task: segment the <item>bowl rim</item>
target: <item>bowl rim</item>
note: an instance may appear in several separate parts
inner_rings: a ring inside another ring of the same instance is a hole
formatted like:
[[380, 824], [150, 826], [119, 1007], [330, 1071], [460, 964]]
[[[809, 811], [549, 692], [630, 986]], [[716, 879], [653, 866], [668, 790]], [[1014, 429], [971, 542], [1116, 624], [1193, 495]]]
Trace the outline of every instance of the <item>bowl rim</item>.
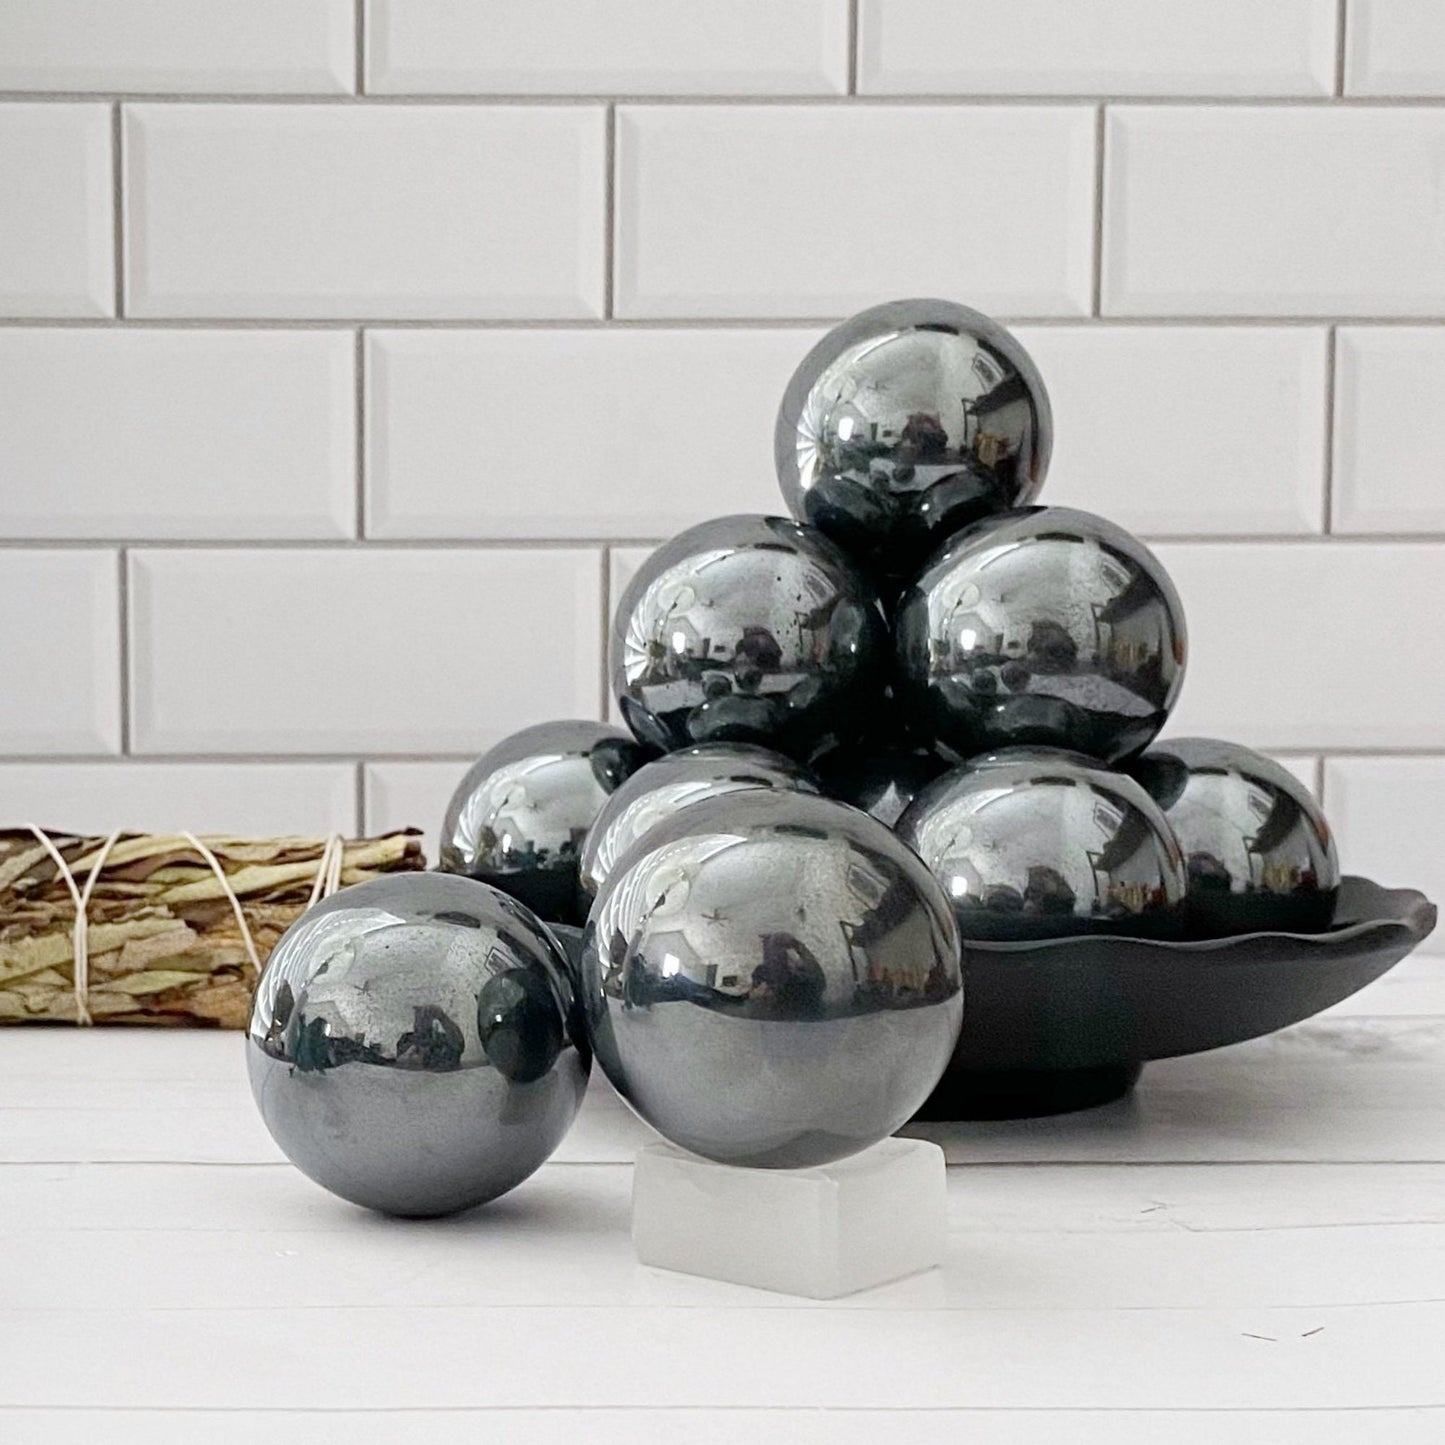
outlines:
[[[1265, 929], [1202, 939], [1164, 939], [1105, 933], [1075, 934], [1036, 939], [991, 940], [963, 938], [963, 953], [1036, 953], [1075, 949], [1082, 943], [1157, 953], [1205, 954], [1223, 952], [1261, 941], [1278, 941], [1326, 950], [1348, 944], [1379, 930], [1403, 929], [1418, 945], [1435, 929], [1438, 908], [1421, 891], [1407, 888], [1388, 888], [1358, 874], [1341, 878], [1340, 905], [1350, 906], [1351, 920], [1315, 933]], [[1371, 910], [1363, 916], [1357, 916], [1361, 907]]]

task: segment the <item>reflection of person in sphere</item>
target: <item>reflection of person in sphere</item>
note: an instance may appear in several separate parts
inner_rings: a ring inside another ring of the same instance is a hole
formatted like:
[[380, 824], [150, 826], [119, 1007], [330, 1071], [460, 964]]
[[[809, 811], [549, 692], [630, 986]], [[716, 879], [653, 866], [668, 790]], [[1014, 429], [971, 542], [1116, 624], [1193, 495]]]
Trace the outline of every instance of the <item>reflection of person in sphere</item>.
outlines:
[[398, 1038], [395, 1053], [396, 1067], [432, 1071], [459, 1068], [465, 1045], [465, 1038], [459, 1026], [441, 1009], [432, 1004], [413, 1007], [413, 1028]]
[[937, 416], [928, 413], [916, 412], [910, 415], [900, 434], [898, 450], [901, 457], [913, 461], [926, 461], [944, 458], [948, 451], [948, 434]]
[[767, 1000], [796, 1013], [820, 1013], [826, 985], [824, 972], [816, 957], [800, 939], [790, 932], [777, 931], [761, 935], [763, 960], [752, 972], [750, 998]]
[[764, 674], [775, 672], [782, 666], [782, 649], [772, 633], [764, 626], [751, 625], [745, 627], [741, 638], [736, 647], [733, 660], [734, 672], [740, 686], [746, 691], [756, 691]]
[[1077, 901], [1075, 892], [1059, 871], [1046, 865], [1031, 865], [1028, 870], [1028, 879], [1024, 893], [1024, 902], [1026, 911], [1037, 914], [1068, 914], [1073, 912]]
[[1192, 891], [1211, 891], [1228, 893], [1232, 885], [1232, 876], [1229, 867], [1214, 855], [1204, 851], [1188, 854], [1187, 865], [1189, 885]]
[[1073, 669], [1078, 660], [1078, 647], [1076, 641], [1065, 627], [1051, 619], [1042, 619], [1032, 624], [1027, 646], [1027, 652], [1031, 663], [1037, 670], [1047, 672], [1065, 672]]

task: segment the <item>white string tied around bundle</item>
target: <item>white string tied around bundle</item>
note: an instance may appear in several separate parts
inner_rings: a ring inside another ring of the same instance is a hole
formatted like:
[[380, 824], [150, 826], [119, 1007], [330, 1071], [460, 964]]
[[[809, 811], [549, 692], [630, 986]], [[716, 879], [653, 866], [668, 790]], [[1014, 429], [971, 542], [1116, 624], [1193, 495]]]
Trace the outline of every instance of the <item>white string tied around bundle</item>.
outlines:
[[[71, 896], [76, 913], [72, 937], [73, 985], [77, 1025], [90, 1026], [95, 1022], [89, 1006], [88, 908], [91, 897], [107, 857], [124, 830], [110, 832], [96, 855], [83, 889], [79, 886], [73, 872], [48, 834], [32, 822], [25, 825], [54, 863]], [[179, 834], [211, 868], [234, 915], [249, 960], [258, 979], [263, 967], [242, 905], [215, 853], [192, 832]], [[339, 890], [345, 846], [339, 833], [328, 836], [321, 854], [307, 907]]]

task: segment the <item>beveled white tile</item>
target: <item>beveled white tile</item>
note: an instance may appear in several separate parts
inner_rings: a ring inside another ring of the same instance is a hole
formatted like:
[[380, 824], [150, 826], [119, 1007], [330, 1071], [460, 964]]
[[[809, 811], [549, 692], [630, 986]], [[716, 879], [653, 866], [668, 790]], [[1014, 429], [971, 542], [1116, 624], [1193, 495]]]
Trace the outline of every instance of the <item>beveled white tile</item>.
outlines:
[[600, 660], [600, 556], [590, 549], [141, 550], [130, 554], [134, 745], [137, 752], [357, 753], [473, 752], [526, 724], [557, 716], [585, 715], [596, 707]]
[[1445, 212], [1433, 200], [1445, 187], [1445, 110], [1422, 107], [1117, 107], [1108, 109], [1102, 300], [1105, 314], [1432, 316], [1445, 314]]
[[1353, 95], [1439, 96], [1445, 93], [1445, 9], [1435, 0], [1349, 0], [1345, 58], [1345, 94]]
[[835, 317], [895, 295], [961, 295], [983, 309], [1021, 316], [1086, 314], [1090, 299], [1095, 116], [1088, 107], [737, 106], [620, 107], [617, 113], [618, 153], [616, 311], [627, 317]]
[[604, 110], [596, 106], [336, 106], [293, 104], [230, 106], [171, 104], [126, 107], [128, 305], [137, 316], [268, 317], [544, 318], [600, 316], [603, 296]]
[[350, 332], [295, 332], [25, 328], [0, 331], [0, 438], [0, 535], [58, 538], [335, 537], [352, 535], [355, 523], [355, 425], [354, 342]]
[[353, 0], [208, 0], [200, 7], [192, 0], [6, 0], [0, 7], [0, 88], [25, 91], [336, 93], [353, 89], [355, 20]]
[[605, 4], [578, 5], [572, 0], [451, 0], [367, 0], [368, 90], [376, 93], [522, 94], [842, 94], [848, 86], [848, 0], [732, 0], [720, 5], [684, 5], [672, 0], [611, 0]]
[[[1325, 763], [1325, 809], [1335, 831], [1344, 871], [1364, 875], [1387, 886], [1417, 888], [1437, 902], [1445, 898], [1445, 851], [1440, 847], [1441, 818], [1445, 816], [1445, 757], [1331, 757]], [[1423, 944], [1424, 953], [1445, 953], [1445, 936], [1439, 928]]]
[[1281, 327], [1020, 327], [1017, 333], [1042, 369], [1053, 407], [1055, 448], [1041, 502], [1081, 505], [1144, 535], [1319, 532], [1322, 524], [1325, 411], [1326, 333], [1323, 328]]
[[1274, 0], [1266, 7], [1253, 0], [1071, 0], [859, 0], [859, 88], [862, 93], [1181, 95], [1329, 95], [1333, 89], [1337, 0]]
[[1445, 610], [1445, 544], [1268, 543], [1229, 544], [1162, 543], [1154, 549], [1175, 580], [1187, 614], [1189, 652], [1185, 685], [1169, 730], [1230, 738], [1266, 750], [1347, 750], [1360, 747], [1445, 748], [1445, 669], [1420, 662], [1435, 617]]
[[350, 837], [356, 830], [356, 769], [349, 763], [302, 764], [232, 761], [212, 762], [113, 762], [98, 763], [0, 764], [0, 800], [6, 820], [29, 819], [48, 829], [106, 834], [113, 829], [268, 836], [340, 832]]
[[368, 532], [378, 537], [635, 537], [668, 534], [719, 513], [784, 511], [772, 460], [772, 432], [778, 401], [792, 370], [816, 338], [814, 330], [512, 330], [467, 331], [415, 330], [371, 332], [368, 341]]
[[416, 762], [383, 761], [367, 763], [364, 771], [365, 827], [369, 834], [411, 827], [423, 829], [426, 857], [433, 866], [439, 858], [439, 833], [451, 796], [469, 766], [467, 762]]
[[1445, 387], [1445, 327], [1345, 327], [1337, 333], [1334, 479], [1333, 484], [1334, 530], [1345, 532], [1445, 530], [1445, 410], [1439, 402]]
[[0, 753], [39, 754], [118, 752], [121, 745], [119, 583], [118, 558], [113, 551], [0, 548], [0, 713]]
[[110, 107], [100, 104], [0, 103], [0, 315], [23, 317], [94, 317], [114, 314], [114, 230]]

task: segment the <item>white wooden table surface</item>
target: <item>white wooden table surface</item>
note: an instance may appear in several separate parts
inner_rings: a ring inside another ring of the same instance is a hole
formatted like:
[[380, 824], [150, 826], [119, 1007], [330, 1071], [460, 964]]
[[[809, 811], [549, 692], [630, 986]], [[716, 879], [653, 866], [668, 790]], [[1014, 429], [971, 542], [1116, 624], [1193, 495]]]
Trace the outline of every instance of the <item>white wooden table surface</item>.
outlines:
[[23, 1029], [0, 1032], [0, 1441], [16, 1445], [212, 1442], [497, 1439], [516, 1445], [634, 1442], [1015, 1442], [1445, 1442], [1445, 959], [1418, 958], [1330, 1014], [1269, 1039], [1151, 1067], [1133, 1101], [1055, 1120], [929, 1128], [950, 1156], [951, 1247], [945, 1268], [837, 1302], [813, 1303], [638, 1267], [627, 1237], [631, 1156], [644, 1131], [598, 1086], [556, 1159], [505, 1200], [461, 1218], [424, 1224], [384, 1220], [333, 1200], [283, 1163], [252, 1110], [237, 1035]]

